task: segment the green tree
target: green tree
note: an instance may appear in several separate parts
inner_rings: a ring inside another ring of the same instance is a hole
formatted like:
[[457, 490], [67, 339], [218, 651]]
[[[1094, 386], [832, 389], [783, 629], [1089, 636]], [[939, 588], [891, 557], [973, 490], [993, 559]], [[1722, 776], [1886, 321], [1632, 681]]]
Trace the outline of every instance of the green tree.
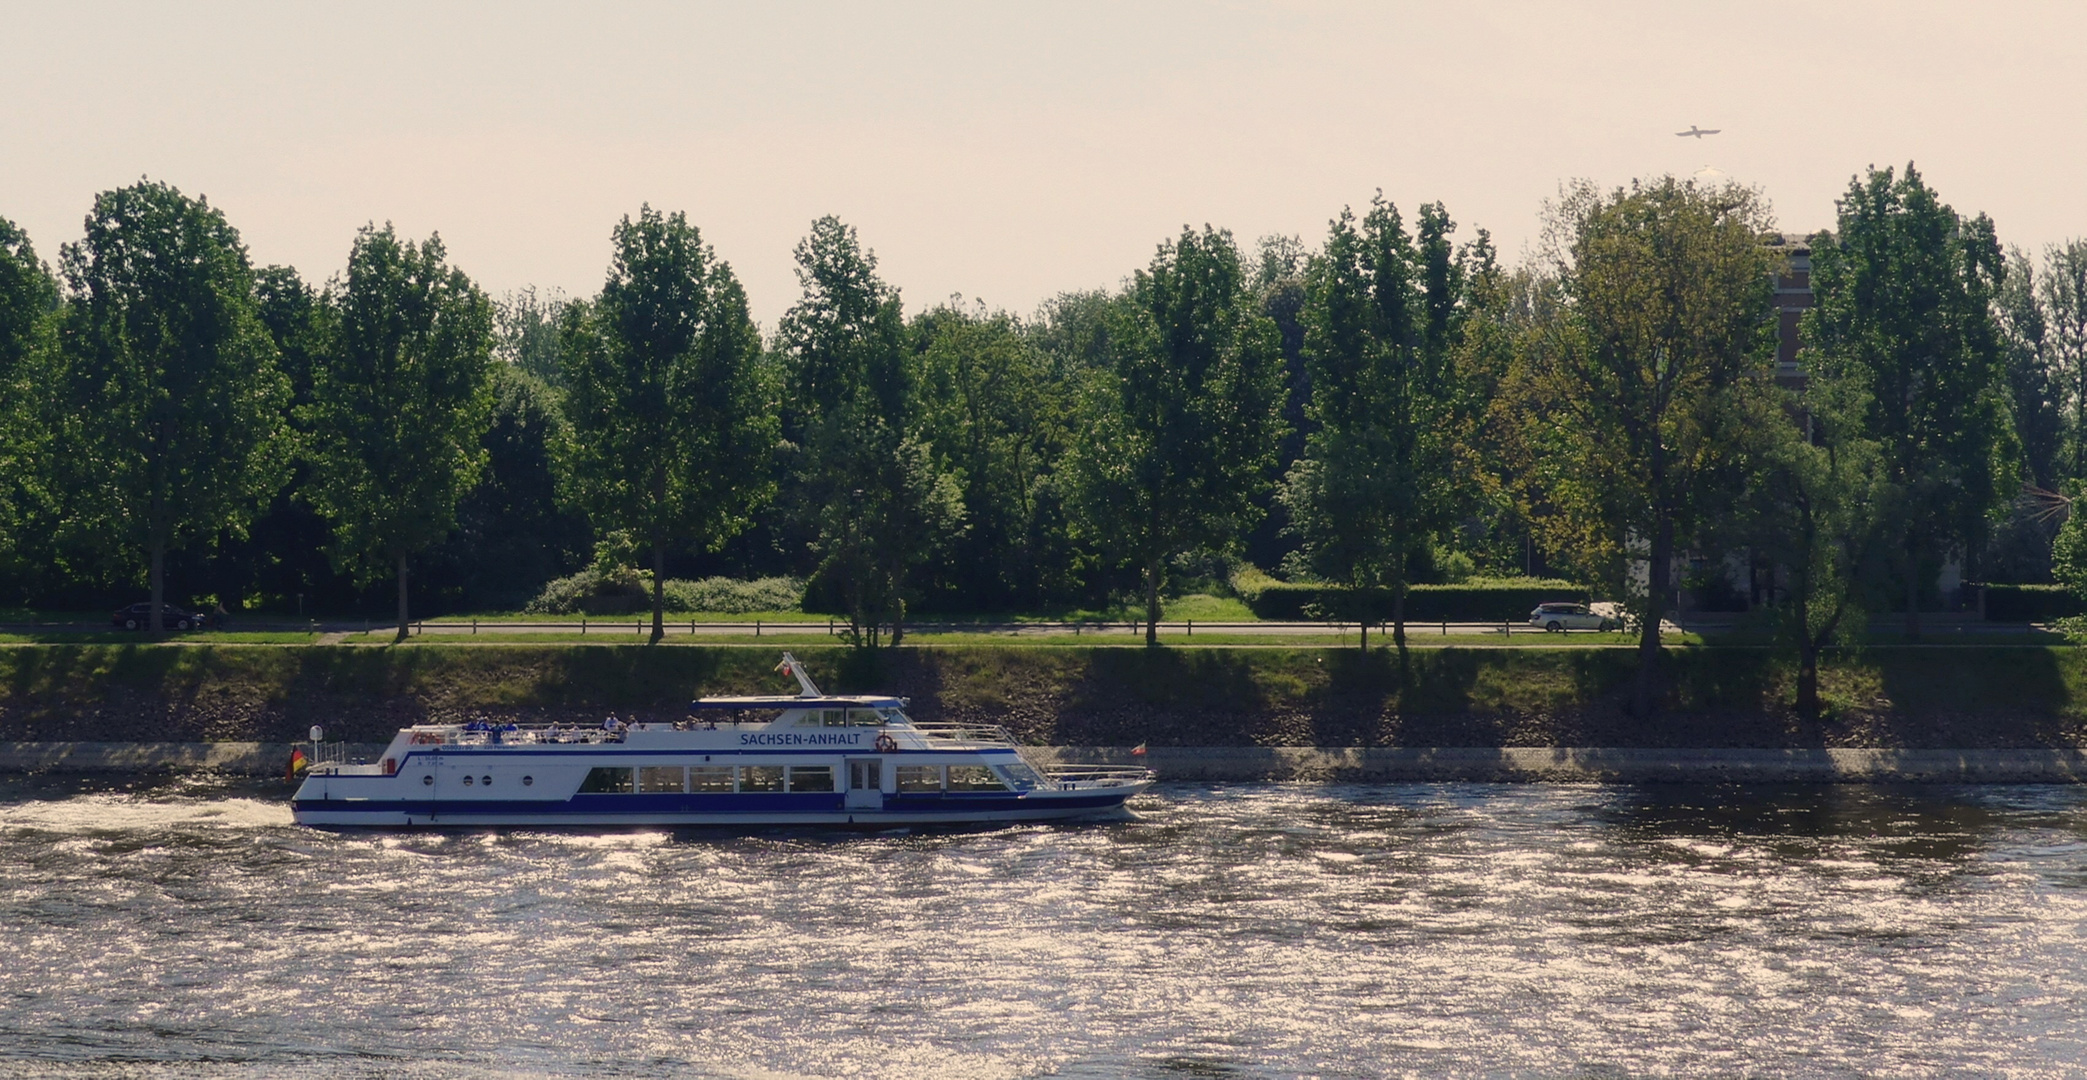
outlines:
[[816, 533], [821, 562], [813, 586], [838, 593], [848, 614], [851, 641], [879, 645], [882, 625], [891, 625], [893, 644], [901, 642], [914, 572], [962, 530], [962, 492], [922, 434], [919, 359], [911, 348], [898, 293], [877, 277], [875, 256], [861, 247], [854, 230], [833, 216], [820, 218], [794, 252], [802, 297], [785, 315], [778, 331], [787, 384], [784, 433], [796, 449], [797, 513]]
[[1366, 652], [1368, 622], [1383, 616], [1369, 604], [1380, 593], [1389, 593], [1395, 645], [1405, 654], [1403, 615], [1414, 553], [1455, 521], [1448, 362], [1451, 305], [1434, 305], [1435, 293], [1451, 291], [1446, 217], [1430, 207], [1427, 258], [1409, 240], [1396, 209], [1379, 195], [1357, 229], [1347, 209], [1333, 222], [1323, 254], [1313, 262], [1308, 277], [1304, 351], [1313, 393], [1307, 415], [1313, 424], [1305, 456], [1289, 474], [1284, 496], [1307, 563], [1317, 574], [1350, 586]]
[[438, 235], [420, 244], [402, 242], [390, 225], [362, 228], [355, 241], [344, 280], [331, 295], [339, 330], [313, 374], [312, 401], [299, 412], [310, 435], [311, 480], [303, 495], [331, 522], [335, 562], [367, 584], [392, 571], [397, 579], [398, 641], [409, 633], [408, 576], [410, 558], [442, 539], [454, 527], [459, 500], [475, 485], [486, 456], [481, 441], [490, 421], [491, 309], [486, 298], [462, 271], [449, 267]]
[[1811, 280], [1817, 301], [1803, 323], [1811, 372], [1862, 390], [1868, 403], [1862, 419], [1864, 433], [1879, 443], [1897, 507], [1893, 529], [1908, 637], [1918, 638], [1922, 585], [1946, 556], [1974, 551], [1989, 515], [2012, 496], [2019, 453], [2010, 421], [2004, 349], [1992, 312], [2004, 266], [1989, 218], [1963, 219], [1939, 200], [1910, 164], [1902, 178], [1886, 168], [1852, 180], [1840, 208], [1838, 235], [1815, 238]]
[[177, 545], [243, 535], [254, 514], [287, 478], [284, 412], [289, 390], [267, 331], [256, 315], [254, 276], [238, 235], [218, 210], [163, 183], [144, 182], [98, 195], [81, 242], [64, 247], [61, 260], [71, 299], [62, 330], [66, 369], [58, 393], [66, 426], [62, 458], [66, 486], [83, 520], [125, 556], [145, 555], [155, 629], [163, 629], [166, 553]]
[[613, 263], [601, 293], [591, 305], [568, 305], [563, 322], [563, 376], [568, 434], [558, 449], [567, 491], [601, 532], [626, 531], [649, 549], [653, 573], [652, 640], [663, 637], [665, 561], [669, 547], [686, 542], [713, 552], [748, 526], [751, 513], [775, 490], [768, 473], [777, 436], [774, 408], [759, 362], [761, 344], [738, 281], [681, 212], [665, 216], [645, 205], [635, 222], [625, 216], [613, 232]]
[[1068, 544], [1056, 469], [1073, 434], [1065, 383], [1052, 368], [1050, 357], [1018, 320], [1004, 313], [968, 310], [954, 300], [916, 318], [911, 332], [922, 357], [924, 426], [931, 443], [946, 460], [963, 493], [966, 533], [948, 552], [943, 589], [973, 610], [1034, 608], [1074, 593], [1078, 559]]
[[1162, 245], [1148, 269], [1138, 272], [1111, 338], [1112, 366], [1096, 378], [1088, 434], [1073, 454], [1083, 520], [1095, 541], [1131, 561], [1142, 571], [1148, 645], [1156, 645], [1161, 591], [1170, 558], [1197, 550], [1223, 550], [1245, 532], [1258, 514], [1257, 498], [1269, 488], [1282, 426], [1284, 372], [1275, 324], [1259, 311], [1231, 235], [1205, 226]]
[[1753, 554], [1781, 568], [1785, 580], [1777, 595], [1778, 635], [1783, 646], [1795, 651], [1798, 666], [1795, 706], [1801, 715], [1815, 719], [1821, 712], [1817, 671], [1822, 650], [1836, 641], [1859, 643], [1866, 625], [1865, 586], [1881, 574], [1885, 525], [1895, 513], [1895, 491], [1885, 475], [1880, 444], [1864, 435], [1862, 418], [1868, 407], [1865, 388], [1822, 376], [1812, 380], [1804, 391], [1779, 402], [1768, 398], [1746, 431], [1761, 467], [1750, 471], [1750, 486], [1743, 505], [1755, 517], [1747, 530]]
[[[2063, 467], [2067, 425], [2061, 402], [2064, 390], [2058, 379], [2065, 370], [2057, 357], [2041, 293], [2046, 291], [2028, 255], [2015, 248], [2007, 257], [2007, 270], [1994, 304], [2005, 348], [2006, 381], [2012, 409], [2012, 422], [2022, 449], [2022, 466], [2026, 477], [2041, 488], [2054, 490]], [[2082, 277], [2087, 277], [2087, 251], [2083, 251]]]
[[2009, 288], [2004, 292], [2003, 311], [2016, 316], [2009, 321], [2018, 332], [2009, 336], [2018, 344], [2028, 337], [2036, 345], [2065, 411], [2066, 476], [2075, 481], [2087, 480], [2087, 241], [2075, 240], [2046, 248], [2040, 281], [2033, 282], [2026, 257], [2015, 260], [2016, 272], [2009, 274]]
[[554, 389], [562, 386], [563, 372], [561, 327], [565, 310], [572, 302], [559, 290], [540, 291], [530, 286], [507, 294], [494, 304], [495, 357], [526, 372]]
[[0, 560], [14, 554], [30, 507], [42, 501], [50, 463], [46, 418], [36, 404], [47, 397], [39, 391], [48, 375], [50, 337], [58, 298], [56, 282], [33, 248], [28, 236], [10, 221], [0, 217]]
[[[1705, 187], [1668, 177], [1606, 193], [1583, 182], [1549, 209], [1548, 240], [1558, 294], [1546, 325], [1518, 359], [1515, 426], [1524, 434], [1526, 483], [1545, 538], [1590, 574], [1604, 577], [1627, 597], [1641, 633], [1634, 707], [1641, 716], [1653, 710], [1659, 685], [1660, 626], [1669, 609], [1673, 560], [1730, 504], [1745, 473], [1744, 435], [1752, 400], [1772, 393], [1771, 257], [1758, 238], [1768, 220], [1755, 192], [1734, 186]], [[1645, 566], [1645, 580], [1636, 580], [1632, 563]]]

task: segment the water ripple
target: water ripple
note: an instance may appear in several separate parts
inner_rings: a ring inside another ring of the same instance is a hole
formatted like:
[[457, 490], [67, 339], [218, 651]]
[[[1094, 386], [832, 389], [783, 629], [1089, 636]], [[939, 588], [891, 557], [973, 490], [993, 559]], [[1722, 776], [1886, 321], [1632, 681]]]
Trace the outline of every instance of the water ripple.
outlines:
[[2087, 1056], [2087, 794], [2064, 788], [1979, 788], [1216, 785], [1162, 787], [1121, 824], [966, 831], [324, 833], [290, 825], [281, 791], [190, 782], [146, 787], [21, 779], [0, 785], [0, 1073], [62, 1076], [696, 1076], [1203, 1077], [1254, 1076], [2074, 1076]]

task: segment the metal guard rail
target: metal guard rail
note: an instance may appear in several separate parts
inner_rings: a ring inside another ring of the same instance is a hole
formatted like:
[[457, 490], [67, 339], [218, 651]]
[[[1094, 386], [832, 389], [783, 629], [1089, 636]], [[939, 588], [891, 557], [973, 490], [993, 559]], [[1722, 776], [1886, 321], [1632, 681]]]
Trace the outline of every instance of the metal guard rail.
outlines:
[[1003, 726], [983, 723], [951, 722], [916, 722], [912, 723], [912, 730], [920, 734], [931, 749], [954, 749], [1011, 748], [1036, 772], [1061, 788], [1080, 787], [1110, 787], [1152, 780], [1152, 771], [1141, 766], [1102, 765], [1071, 765], [1048, 762], [1037, 758]]

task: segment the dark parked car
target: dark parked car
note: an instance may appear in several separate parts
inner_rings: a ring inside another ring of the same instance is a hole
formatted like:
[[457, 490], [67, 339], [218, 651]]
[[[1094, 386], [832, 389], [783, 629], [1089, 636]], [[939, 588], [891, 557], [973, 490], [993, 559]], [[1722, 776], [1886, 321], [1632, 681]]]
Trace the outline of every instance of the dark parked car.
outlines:
[[[164, 624], [167, 628], [184, 631], [206, 627], [209, 623], [209, 616], [205, 613], [189, 611], [172, 604], [162, 604]], [[147, 629], [151, 624], [151, 603], [142, 602], [114, 611], [111, 625], [126, 630]]]

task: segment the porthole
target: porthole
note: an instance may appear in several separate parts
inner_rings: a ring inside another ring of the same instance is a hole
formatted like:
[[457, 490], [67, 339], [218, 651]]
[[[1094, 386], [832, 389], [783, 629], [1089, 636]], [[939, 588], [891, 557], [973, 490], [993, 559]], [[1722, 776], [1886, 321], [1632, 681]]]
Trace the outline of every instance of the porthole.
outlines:
[[526, 786], [533, 785], [533, 776], [529, 775], [525, 775], [522, 779], [522, 783]]
[[489, 775], [481, 777], [481, 784], [488, 786], [492, 783], [492, 779]]
[[466, 774], [463, 778], [463, 783], [467, 786], [474, 784], [474, 778]]
[[434, 782], [432, 775], [423, 775], [423, 781], [424, 785], [432, 785]]

